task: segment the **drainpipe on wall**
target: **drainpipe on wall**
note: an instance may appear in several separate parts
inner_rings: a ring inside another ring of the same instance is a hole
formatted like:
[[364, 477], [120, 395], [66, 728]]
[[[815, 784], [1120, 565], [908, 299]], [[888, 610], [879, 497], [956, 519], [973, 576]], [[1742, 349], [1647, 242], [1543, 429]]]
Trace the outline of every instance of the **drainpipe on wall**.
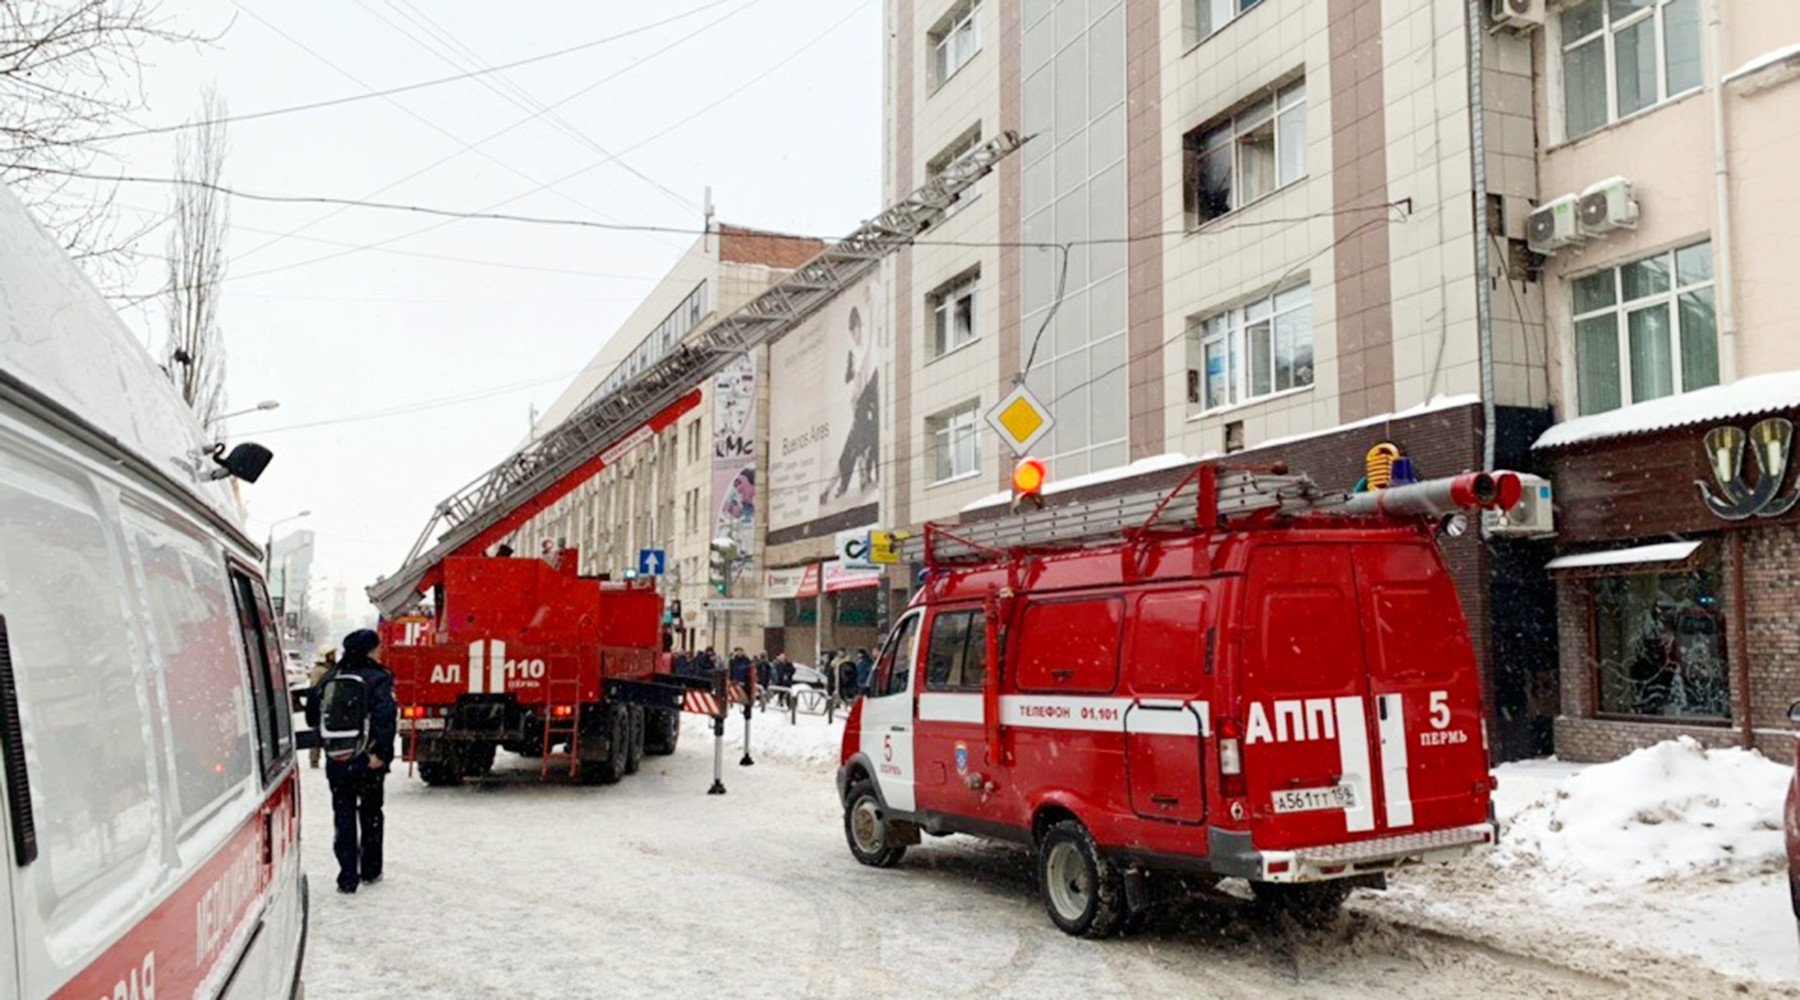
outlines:
[[1485, 162], [1485, 110], [1483, 92], [1483, 60], [1484, 22], [1481, 0], [1470, 0], [1467, 8], [1469, 44], [1469, 88], [1471, 111], [1471, 148], [1475, 230], [1473, 234], [1477, 272], [1476, 287], [1480, 376], [1484, 431], [1482, 469], [1491, 470], [1495, 466], [1496, 424], [1493, 352], [1493, 326], [1490, 265], [1488, 246], [1488, 195]]
[[1719, 328], [1719, 359], [1721, 384], [1731, 383], [1737, 379], [1737, 329], [1733, 280], [1728, 136], [1725, 118], [1723, 46], [1722, 0], [1710, 0], [1707, 30], [1713, 79], [1711, 84], [1716, 196], [1715, 250], [1716, 268], [1716, 291]]

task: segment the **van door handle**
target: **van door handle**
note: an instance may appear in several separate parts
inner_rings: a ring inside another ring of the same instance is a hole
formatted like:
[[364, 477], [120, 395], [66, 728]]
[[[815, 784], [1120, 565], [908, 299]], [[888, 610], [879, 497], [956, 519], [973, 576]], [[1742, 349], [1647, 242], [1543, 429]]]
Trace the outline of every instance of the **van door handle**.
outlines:
[[1073, 678], [1075, 671], [1071, 669], [1056, 669], [1049, 672], [1053, 678], [1060, 681], [1066, 681]]
[[1159, 794], [1154, 794], [1150, 796], [1150, 801], [1156, 805], [1166, 809], [1171, 809], [1177, 806], [1180, 802], [1179, 797]]
[[890, 725], [889, 730], [891, 732], [902, 733], [907, 732], [907, 728], [899, 725]]

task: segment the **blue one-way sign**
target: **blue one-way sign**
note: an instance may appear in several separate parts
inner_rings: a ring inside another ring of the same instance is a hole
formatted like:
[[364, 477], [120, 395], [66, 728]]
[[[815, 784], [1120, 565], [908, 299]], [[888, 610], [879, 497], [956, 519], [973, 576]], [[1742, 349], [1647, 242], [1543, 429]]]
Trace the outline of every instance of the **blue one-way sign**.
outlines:
[[666, 559], [665, 551], [658, 549], [641, 549], [639, 554], [637, 571], [639, 576], [659, 576], [664, 574]]

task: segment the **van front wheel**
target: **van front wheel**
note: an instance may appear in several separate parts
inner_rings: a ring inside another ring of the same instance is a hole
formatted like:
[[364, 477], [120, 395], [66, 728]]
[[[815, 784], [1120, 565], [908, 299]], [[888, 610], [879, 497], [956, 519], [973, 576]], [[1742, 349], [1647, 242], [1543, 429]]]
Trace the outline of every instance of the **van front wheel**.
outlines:
[[1125, 913], [1125, 895], [1122, 877], [1100, 852], [1090, 833], [1077, 820], [1067, 819], [1052, 824], [1041, 838], [1038, 848], [1038, 876], [1040, 889], [1048, 914], [1057, 927], [1070, 935], [1094, 938], [1109, 937], [1118, 931]]
[[854, 857], [863, 864], [879, 868], [888, 868], [898, 863], [904, 855], [906, 848], [904, 844], [895, 843], [879, 800], [871, 783], [865, 779], [851, 785], [846, 800], [844, 821], [847, 843]]

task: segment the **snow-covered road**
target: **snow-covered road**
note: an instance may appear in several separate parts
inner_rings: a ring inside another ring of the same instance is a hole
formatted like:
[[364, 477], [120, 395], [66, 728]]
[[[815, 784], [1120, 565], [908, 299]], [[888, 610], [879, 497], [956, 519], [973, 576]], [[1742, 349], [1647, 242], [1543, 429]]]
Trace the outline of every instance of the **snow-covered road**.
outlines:
[[[330, 817], [322, 771], [306, 771], [305, 859], [313, 887], [313, 924], [305, 977], [310, 1000], [343, 998], [832, 997], [1221, 997], [1531, 998], [1719, 995], [1733, 988], [1713, 976], [1673, 964], [1640, 981], [1636, 969], [1589, 962], [1580, 970], [1447, 934], [1418, 931], [1359, 904], [1333, 927], [1312, 932], [1255, 915], [1241, 902], [1219, 898], [1128, 940], [1071, 940], [1048, 923], [1034, 890], [1024, 851], [958, 837], [927, 842], [889, 872], [860, 867], [845, 850], [829, 764], [807, 749], [820, 744], [758, 720], [768, 746], [755, 767], [738, 768], [735, 744], [727, 755], [727, 796], [707, 796], [712, 749], [690, 729], [674, 757], [646, 758], [644, 771], [611, 788], [539, 783], [532, 763], [503, 754], [496, 779], [455, 789], [432, 789], [396, 773], [388, 783], [388, 878], [350, 898], [331, 892]], [[1765, 995], [1754, 985], [1731, 995]]]

